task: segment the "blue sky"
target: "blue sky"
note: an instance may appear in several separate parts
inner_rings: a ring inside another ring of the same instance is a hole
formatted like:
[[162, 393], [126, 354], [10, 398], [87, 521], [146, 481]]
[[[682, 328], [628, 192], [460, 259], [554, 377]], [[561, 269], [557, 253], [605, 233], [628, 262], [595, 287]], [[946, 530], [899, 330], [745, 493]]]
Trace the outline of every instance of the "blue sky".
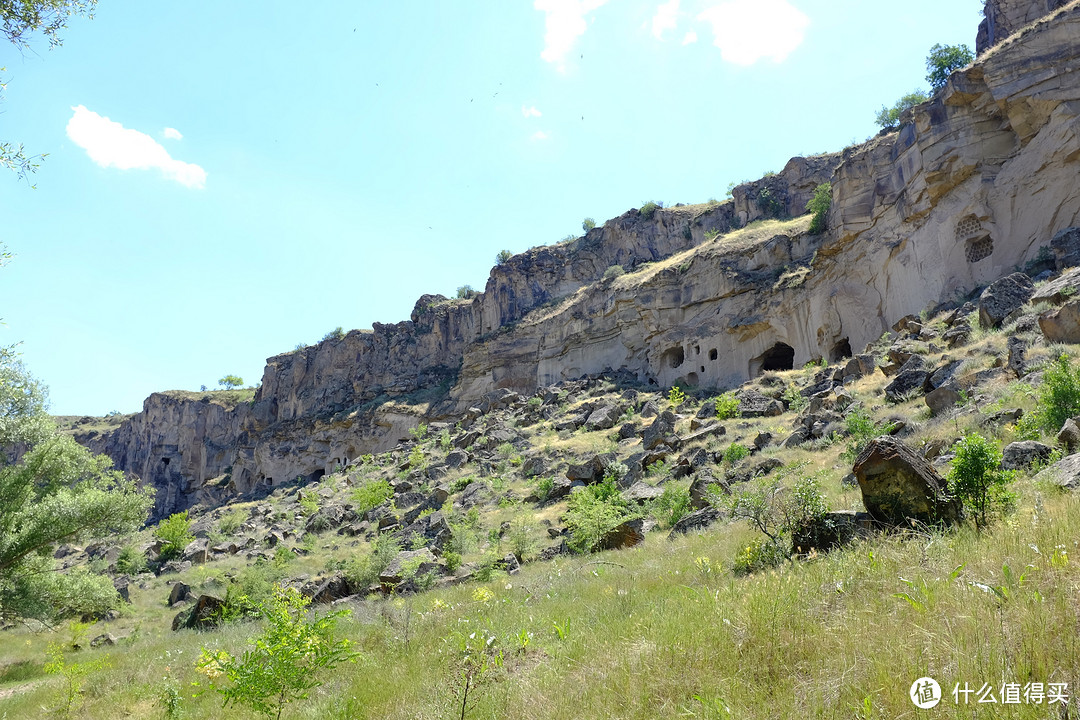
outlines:
[[723, 197], [729, 184], [779, 169], [793, 155], [836, 150], [873, 135], [875, 110], [924, 83], [924, 58], [934, 42], [973, 44], [982, 0], [909, 0], [901, 6], [865, 0], [416, 0], [394, 3], [322, 2], [306, 8], [295, 3], [101, 0], [94, 20], [74, 19], [56, 51], [39, 41], [31, 53], [0, 47], [7, 89], [0, 115], [0, 138], [48, 155], [30, 187], [11, 173], [0, 175], [4, 242], [16, 257], [0, 273], [0, 344], [19, 342], [27, 366], [49, 386], [55, 414], [132, 413], [153, 390], [212, 386], [227, 372], [257, 383], [267, 357], [319, 339], [333, 327], [356, 328], [406, 319], [416, 299], [426, 291], [451, 295], [463, 283], [482, 289], [498, 250], [520, 251], [579, 233], [583, 217], [606, 220], [646, 201], [696, 202]]

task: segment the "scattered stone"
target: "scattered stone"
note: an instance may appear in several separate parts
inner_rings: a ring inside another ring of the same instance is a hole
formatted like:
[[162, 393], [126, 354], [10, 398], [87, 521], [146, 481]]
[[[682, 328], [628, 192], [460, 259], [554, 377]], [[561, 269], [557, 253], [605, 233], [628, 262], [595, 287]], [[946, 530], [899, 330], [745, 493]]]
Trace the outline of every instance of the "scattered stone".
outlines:
[[447, 456], [445, 462], [446, 466], [453, 469], [458, 469], [464, 466], [470, 462], [469, 454], [463, 450], [458, 449], [450, 452]]
[[187, 545], [181, 555], [182, 560], [191, 562], [193, 564], [203, 564], [209, 561], [210, 558], [209, 553], [208, 540], [204, 538], [199, 538]]
[[710, 499], [713, 494], [719, 492], [726, 494], [731, 494], [728, 484], [715, 478], [712, 474], [706, 471], [701, 471], [692, 483], [689, 490], [691, 507], [695, 510], [701, 510], [711, 507]]
[[930, 377], [930, 373], [926, 366], [926, 361], [920, 356], [914, 355], [907, 360], [891, 383], [885, 389], [885, 395], [891, 402], [898, 403], [910, 399], [910, 396], [924, 392]]
[[640, 505], [657, 498], [663, 495], [663, 490], [640, 481], [621, 493], [621, 497], [628, 502], [636, 503]]
[[739, 392], [736, 396], [740, 400], [739, 411], [742, 417], [750, 418], [761, 417], [774, 417], [782, 414], [785, 410], [784, 404], [780, 401], [767, 396], [752, 388]]
[[961, 515], [960, 502], [949, 495], [947, 484], [927, 460], [899, 440], [886, 436], [871, 441], [857, 459], [853, 471], [859, 483], [865, 507], [878, 521], [893, 525], [906, 524], [909, 519], [932, 524], [959, 522]]
[[535, 477], [543, 474], [546, 470], [546, 464], [543, 458], [537, 455], [526, 458], [521, 467], [522, 475], [527, 478]]
[[303, 595], [310, 598], [312, 604], [327, 604], [349, 596], [353, 594], [353, 590], [345, 575], [337, 574], [329, 578], [314, 580], [303, 585], [300, 590]]
[[1080, 488], [1080, 454], [1074, 454], [1066, 457], [1037, 474], [1034, 478], [1035, 482], [1047, 482], [1067, 490], [1074, 491]]
[[1066, 420], [1056, 438], [1059, 443], [1065, 447], [1067, 452], [1072, 453], [1080, 446], [1080, 427], [1075, 419], [1070, 418]]
[[121, 599], [126, 603], [130, 603], [130, 578], [124, 574], [113, 579], [113, 585]]
[[485, 504], [488, 500], [487, 486], [481, 482], [477, 481], [467, 485], [462, 494], [454, 503], [464, 509], [468, 509], [478, 505]]
[[609, 453], [601, 455], [596, 455], [583, 464], [570, 466], [565, 475], [568, 480], [579, 481], [590, 484], [602, 481], [608, 466], [614, 463], [616, 458], [614, 454]]
[[182, 611], [175, 616], [172, 625], [172, 630], [177, 631], [181, 629], [195, 629], [200, 630], [209, 629], [220, 625], [223, 621], [223, 613], [225, 604], [223, 600], [214, 596], [204, 594], [199, 597], [192, 608]]
[[646, 522], [644, 518], [636, 518], [622, 523], [605, 534], [599, 541], [593, 549], [594, 551], [627, 549], [644, 542], [647, 530], [645, 526]]
[[932, 415], [936, 416], [953, 409], [964, 398], [961, 394], [959, 386], [953, 381], [930, 392], [924, 397], [924, 401], [931, 411]]
[[642, 418], [648, 418], [657, 416], [660, 412], [658, 403], [654, 398], [645, 403], [641, 410], [640, 414]]
[[1054, 257], [1056, 269], [1060, 271], [1066, 268], [1080, 265], [1080, 228], [1070, 227], [1058, 232], [1051, 241], [1050, 247]]
[[707, 507], [685, 515], [673, 527], [669, 535], [669, 539], [674, 539], [679, 535], [699, 531], [706, 529], [715, 522], [720, 519], [721, 515], [720, 511], [712, 507]]
[[1013, 273], [994, 282], [984, 290], [979, 299], [979, 312], [980, 324], [984, 327], [999, 327], [1010, 315], [1018, 310], [1029, 301], [1034, 293], [1034, 285], [1030, 278], [1024, 273]]
[[662, 445], [674, 446], [678, 444], [678, 438], [674, 435], [677, 418], [674, 413], [669, 410], [661, 414], [647, 427], [641, 433], [644, 451], [651, 451]]
[[116, 637], [109, 633], [100, 635], [91, 640], [90, 645], [91, 648], [97, 648], [103, 646], [115, 646], [118, 642]]
[[1058, 308], [1043, 312], [1038, 317], [1039, 327], [1046, 339], [1050, 342], [1071, 343], [1080, 343], [1080, 300], [1067, 303]]
[[610, 404], [604, 405], [592, 412], [588, 417], [585, 423], [585, 427], [590, 430], [604, 430], [613, 428], [617, 423], [624, 411], [622, 407]]
[[400, 551], [379, 576], [380, 583], [385, 587], [395, 587], [404, 581], [403, 574], [407, 568], [411, 569], [415, 564], [414, 576], [422, 576], [432, 572], [438, 572], [441, 568], [432, 552], [425, 548], [420, 550], [406, 551]]
[[1003, 449], [1002, 469], [1007, 470], [1019, 470], [1049, 459], [1053, 449], [1044, 444], [1034, 441], [1013, 442]]
[[753, 442], [753, 446], [760, 451], [765, 449], [773, 443], [774, 437], [772, 433], [766, 431], [758, 434]]
[[639, 423], [632, 421], [623, 424], [619, 430], [619, 440], [626, 440], [637, 436], [640, 428]]

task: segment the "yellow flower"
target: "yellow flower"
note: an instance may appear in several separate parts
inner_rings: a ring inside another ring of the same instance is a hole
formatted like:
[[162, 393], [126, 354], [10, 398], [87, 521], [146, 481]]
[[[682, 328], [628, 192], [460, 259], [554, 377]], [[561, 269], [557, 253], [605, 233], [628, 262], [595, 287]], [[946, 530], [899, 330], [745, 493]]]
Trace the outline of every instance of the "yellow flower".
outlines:
[[472, 597], [475, 602], [487, 603], [494, 599], [495, 595], [491, 590], [485, 587], [479, 587], [473, 592]]

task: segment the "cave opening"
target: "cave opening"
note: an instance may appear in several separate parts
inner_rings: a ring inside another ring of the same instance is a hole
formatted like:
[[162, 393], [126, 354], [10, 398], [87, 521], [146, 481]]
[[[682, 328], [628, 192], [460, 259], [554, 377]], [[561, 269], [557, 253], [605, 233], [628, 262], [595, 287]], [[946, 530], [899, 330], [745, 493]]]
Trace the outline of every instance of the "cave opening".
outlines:
[[785, 343], [778, 342], [758, 357], [750, 361], [750, 375], [755, 376], [768, 371], [784, 371], [794, 369], [794, 358], [795, 352], [793, 348]]
[[848, 338], [844, 338], [834, 345], [830, 353], [830, 362], [838, 362], [853, 357], [853, 353]]

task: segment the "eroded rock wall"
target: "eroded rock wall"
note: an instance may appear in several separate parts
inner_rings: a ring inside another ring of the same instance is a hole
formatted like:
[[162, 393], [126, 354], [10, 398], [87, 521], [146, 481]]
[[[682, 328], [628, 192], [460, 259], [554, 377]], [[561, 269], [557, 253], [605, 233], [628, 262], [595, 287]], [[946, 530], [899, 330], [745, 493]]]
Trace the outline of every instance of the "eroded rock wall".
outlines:
[[985, 17], [979, 27], [976, 44], [977, 51], [980, 55], [988, 49], [1003, 41], [1024, 27], [1040, 19], [1049, 13], [1068, 4], [1072, 0], [986, 0], [983, 13]]

